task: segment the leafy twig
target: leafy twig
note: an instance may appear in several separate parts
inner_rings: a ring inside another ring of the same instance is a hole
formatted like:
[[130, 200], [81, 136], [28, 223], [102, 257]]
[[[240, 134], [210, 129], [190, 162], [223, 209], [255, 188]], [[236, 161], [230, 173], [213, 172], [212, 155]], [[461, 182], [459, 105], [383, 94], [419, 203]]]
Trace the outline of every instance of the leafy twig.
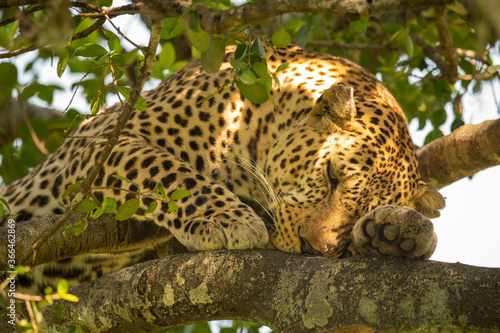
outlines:
[[134, 109], [134, 106], [139, 98], [142, 89], [150, 74], [156, 59], [156, 52], [160, 39], [162, 24], [162, 20], [153, 20], [151, 28], [151, 35], [144, 62], [140, 75], [130, 95], [128, 103], [123, 106], [122, 112], [114, 129], [110, 135], [98, 161], [92, 168], [86, 178], [82, 183], [82, 187], [81, 192], [76, 195], [60, 219], [45, 233], [42, 236], [22, 257], [20, 262], [27, 261], [31, 257], [33, 262], [37, 251], [54, 233], [56, 233], [69, 217], [75, 213], [77, 208], [83, 199], [90, 193], [91, 187], [101, 168], [104, 164], [111, 153], [114, 147], [117, 143], [120, 135], [129, 119], [131, 113]]

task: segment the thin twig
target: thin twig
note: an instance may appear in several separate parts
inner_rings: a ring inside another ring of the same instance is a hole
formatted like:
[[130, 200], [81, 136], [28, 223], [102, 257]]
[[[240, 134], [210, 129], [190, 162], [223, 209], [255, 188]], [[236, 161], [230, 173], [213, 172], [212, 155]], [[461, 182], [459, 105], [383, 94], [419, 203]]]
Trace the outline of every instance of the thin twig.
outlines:
[[137, 49], [144, 50], [146, 48], [139, 45], [138, 45], [131, 40], [125, 35], [124, 35], [118, 27], [114, 24], [109, 16], [109, 15], [106, 14], [105, 17], [108, 21], [110, 23], [120, 36], [121, 36], [132, 45]]
[[34, 45], [30, 45], [16, 50], [14, 51], [3, 53], [0, 54], [0, 59], [5, 58], [9, 58], [17, 56], [25, 53], [30, 52], [37, 49], [38, 47]]
[[17, 13], [15, 15], [0, 22], [0, 27], [7, 25], [16, 21], [19, 20], [18, 15], [23, 15], [25, 16], [30, 14], [47, 8], [46, 7], [45, 5], [39, 5], [33, 7], [24, 9], [24, 10]]
[[81, 39], [86, 37], [101, 27], [105, 22], [106, 21], [105, 18], [100, 18], [90, 26], [87, 28], [72, 36], [71, 41], [78, 40], [76, 39]]
[[490, 65], [490, 63], [487, 58], [486, 54], [481, 54], [473, 50], [469, 50], [458, 48], [456, 48], [457, 55], [460, 57], [464, 57], [474, 59], [488, 65]]
[[47, 156], [49, 153], [45, 146], [39, 139], [29, 119], [29, 117], [24, 106], [24, 104], [21, 98], [18, 98], [18, 104], [29, 131], [34, 143], [37, 148], [43, 155]]
[[489, 80], [495, 77], [497, 77], [499, 76], [499, 72], [497, 71], [493, 72], [489, 72], [472, 74], [463, 75], [459, 75], [458, 78], [460, 78], [462, 80], [467, 80], [465, 81], [474, 80]]

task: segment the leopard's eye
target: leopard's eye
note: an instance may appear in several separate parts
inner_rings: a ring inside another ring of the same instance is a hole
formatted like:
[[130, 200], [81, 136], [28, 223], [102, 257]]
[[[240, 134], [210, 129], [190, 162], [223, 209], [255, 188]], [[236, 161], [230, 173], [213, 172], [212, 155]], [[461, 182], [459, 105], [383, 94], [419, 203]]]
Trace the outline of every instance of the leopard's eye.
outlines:
[[333, 169], [333, 167], [330, 161], [330, 159], [327, 164], [327, 177], [332, 189], [336, 189], [338, 185], [339, 181]]

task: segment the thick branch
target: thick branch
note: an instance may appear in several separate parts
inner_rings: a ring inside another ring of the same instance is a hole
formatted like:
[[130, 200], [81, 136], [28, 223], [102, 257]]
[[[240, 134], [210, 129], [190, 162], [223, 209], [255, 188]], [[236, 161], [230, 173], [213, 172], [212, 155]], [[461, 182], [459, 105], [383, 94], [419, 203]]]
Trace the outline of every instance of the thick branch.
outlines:
[[353, 44], [341, 43], [330, 41], [308, 41], [307, 46], [323, 47], [339, 49], [359, 50], [364, 51], [381, 51], [385, 50], [396, 51], [402, 51], [404, 50], [395, 45], [387, 43], [385, 44]]
[[439, 189], [446, 186], [464, 177], [473, 175], [475, 173], [490, 167], [495, 166], [500, 164], [500, 119], [495, 120], [489, 120], [477, 125], [465, 125], [459, 128], [447, 136], [437, 139], [417, 150], [417, 156], [419, 164], [419, 171], [423, 179]]
[[[197, 9], [200, 13], [202, 26], [207, 32], [215, 34], [220, 34], [261, 20], [267, 18], [294, 12], [308, 12], [316, 14], [323, 14], [328, 13], [338, 15], [348, 21], [360, 19], [394, 11], [432, 5], [444, 5], [457, 2], [454, 0], [386, 0], [382, 1], [376, 0], [372, 1], [320, 0], [296, 0], [292, 1], [284, 0], [263, 0], [256, 3], [247, 3], [237, 8], [224, 11], [214, 11], [198, 5]], [[154, 6], [155, 10], [164, 15], [170, 14], [174, 4], [181, 5], [176, 1], [145, 0], [144, 2]]]
[[[59, 260], [85, 253], [107, 253], [147, 247], [166, 242], [172, 237], [169, 231], [153, 223], [137, 222], [130, 220], [121, 222], [115, 220], [113, 215], [106, 214], [97, 219], [88, 218], [88, 225], [86, 230], [77, 236], [70, 235], [71, 226], [78, 222], [81, 216], [77, 215], [71, 216], [63, 226], [60, 232], [53, 233], [45, 244], [39, 248], [34, 262], [17, 262], [21, 265], [36, 265]], [[16, 249], [19, 258], [27, 256], [22, 255], [62, 216], [58, 215], [45, 215], [36, 217], [29, 221], [16, 224]], [[8, 237], [0, 237], [0, 259], [8, 258]], [[8, 235], [7, 227], [0, 227], [0, 235]], [[66, 237], [63, 237], [62, 230], [66, 230]]]
[[[253, 251], [213, 252], [180, 255], [139, 264], [70, 290], [81, 299], [78, 303], [64, 303], [68, 312], [77, 311], [89, 326], [87, 330], [94, 332], [128, 332], [140, 329], [149, 331], [164, 327], [217, 319], [246, 319], [267, 325], [279, 332], [324, 332], [354, 325], [365, 325], [378, 330], [394, 329], [408, 331], [426, 330], [465, 331], [469, 329], [498, 329], [500, 314], [500, 270], [453, 264], [424, 261], [414, 261], [385, 257], [358, 257], [340, 260], [309, 257], [273, 251]], [[44, 315], [50, 328], [61, 324], [47, 310]]]

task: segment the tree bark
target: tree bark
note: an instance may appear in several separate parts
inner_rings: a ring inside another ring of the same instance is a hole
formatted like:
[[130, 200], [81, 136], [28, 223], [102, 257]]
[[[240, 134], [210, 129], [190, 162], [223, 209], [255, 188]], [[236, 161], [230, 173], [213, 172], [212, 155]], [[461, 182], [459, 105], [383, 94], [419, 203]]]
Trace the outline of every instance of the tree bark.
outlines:
[[[69, 291], [81, 299], [78, 303], [64, 303], [68, 313], [78, 312], [89, 326], [85, 330], [93, 332], [128, 332], [138, 330], [151, 330], [202, 321], [221, 319], [244, 319], [264, 324], [279, 332], [330, 332], [340, 328], [363, 329], [410, 331], [452, 331], [483, 330], [498, 331], [500, 327], [500, 269], [424, 261], [415, 261], [386, 257], [356, 257], [338, 260], [262, 250], [249, 251], [213, 252], [179, 255], [143, 263], [106, 276], [91, 283], [74, 288]], [[47, 327], [58, 327], [61, 323], [50, 311], [44, 311]]]
[[[163, 228], [152, 222], [140, 222], [132, 219], [120, 222], [114, 219], [114, 215], [106, 214], [96, 219], [88, 217], [88, 226], [83, 232], [75, 236], [70, 233], [71, 228], [85, 215], [77, 214], [70, 217], [58, 232], [53, 233], [46, 243], [39, 248], [34, 256], [30, 256], [26, 262], [18, 262], [16, 264], [33, 266], [64, 259], [86, 253], [105, 253], [149, 247], [166, 242], [173, 237], [167, 229]], [[62, 215], [45, 215], [36, 217], [29, 221], [16, 224], [15, 232], [16, 240], [17, 258], [24, 258], [25, 254], [40, 237], [51, 228]], [[8, 257], [8, 237], [0, 237], [0, 262]], [[0, 227], [0, 235], [8, 235], [7, 227]], [[66, 229], [65, 236], [62, 231]]]
[[500, 119], [485, 121], [477, 125], [464, 125], [448, 135], [435, 140], [416, 151], [419, 165], [419, 171], [423, 179], [436, 188], [441, 188], [459, 180], [464, 177], [470, 176], [477, 172], [500, 164]]

